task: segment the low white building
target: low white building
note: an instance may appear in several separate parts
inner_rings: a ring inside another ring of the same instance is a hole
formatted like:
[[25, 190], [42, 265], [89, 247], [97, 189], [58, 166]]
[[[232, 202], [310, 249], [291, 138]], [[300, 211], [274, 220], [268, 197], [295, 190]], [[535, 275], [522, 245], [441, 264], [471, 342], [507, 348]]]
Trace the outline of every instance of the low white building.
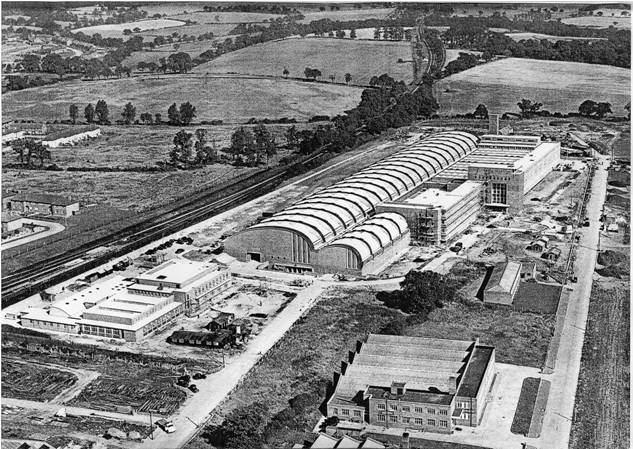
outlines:
[[85, 127], [83, 128], [73, 128], [60, 132], [51, 134], [42, 139], [42, 144], [50, 148], [55, 148], [63, 146], [71, 146], [86, 140], [96, 138], [101, 135], [101, 129], [94, 127]]

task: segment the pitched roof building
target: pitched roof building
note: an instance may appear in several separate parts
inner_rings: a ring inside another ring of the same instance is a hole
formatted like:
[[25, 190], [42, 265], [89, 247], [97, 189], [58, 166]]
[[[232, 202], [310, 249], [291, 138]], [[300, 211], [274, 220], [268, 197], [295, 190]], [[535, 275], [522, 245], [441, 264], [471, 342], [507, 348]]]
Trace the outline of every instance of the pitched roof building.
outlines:
[[491, 276], [484, 290], [484, 302], [491, 303], [511, 305], [520, 283], [522, 268], [522, 264], [510, 261], [503, 265], [495, 267]]

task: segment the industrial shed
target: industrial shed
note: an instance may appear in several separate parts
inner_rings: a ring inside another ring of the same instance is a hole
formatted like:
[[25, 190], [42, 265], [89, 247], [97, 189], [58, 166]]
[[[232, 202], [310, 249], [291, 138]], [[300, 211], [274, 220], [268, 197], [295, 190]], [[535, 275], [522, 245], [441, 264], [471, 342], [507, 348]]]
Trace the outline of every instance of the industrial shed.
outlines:
[[314, 193], [288, 208], [229, 238], [225, 243], [225, 251], [242, 261], [252, 260], [270, 263], [273, 268], [294, 272], [365, 274], [374, 273], [408, 247], [410, 235], [406, 220], [401, 215], [389, 212], [376, 213], [379, 203], [393, 201], [420, 186], [437, 173], [474, 151], [477, 146], [477, 137], [469, 133], [454, 131], [435, 134], [411, 145], [341, 181], [329, 187]]

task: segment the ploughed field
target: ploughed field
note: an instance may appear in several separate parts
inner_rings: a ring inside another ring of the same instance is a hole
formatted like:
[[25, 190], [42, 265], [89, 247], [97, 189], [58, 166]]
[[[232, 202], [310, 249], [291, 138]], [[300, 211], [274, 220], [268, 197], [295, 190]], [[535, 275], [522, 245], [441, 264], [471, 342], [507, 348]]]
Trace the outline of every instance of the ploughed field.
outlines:
[[345, 86], [316, 83], [290, 82], [283, 80], [232, 78], [216, 78], [198, 74], [175, 74], [110, 80], [76, 81], [13, 92], [3, 95], [2, 113], [4, 120], [21, 119], [40, 121], [68, 120], [69, 106], [74, 103], [79, 106], [81, 116], [86, 103], [94, 104], [100, 99], [106, 100], [112, 121], [120, 119], [120, 113], [126, 103], [131, 101], [137, 110], [137, 116], [144, 112], [160, 113], [166, 121], [168, 107], [173, 103], [191, 102], [196, 108], [197, 114], [194, 122], [219, 119], [227, 123], [243, 123], [250, 118], [277, 118], [286, 117], [305, 120], [315, 115], [336, 115], [359, 104], [361, 89]]
[[630, 70], [611, 66], [570, 62], [507, 58], [478, 66], [443, 79], [434, 85], [434, 92], [440, 106], [440, 115], [446, 115], [473, 112], [478, 104], [484, 103], [490, 112], [520, 112], [516, 104], [523, 98], [542, 103], [545, 110], [564, 113], [578, 111], [578, 107], [584, 100], [591, 99], [598, 102], [609, 102], [612, 106], [613, 113], [617, 115], [626, 115], [624, 107], [630, 100]]

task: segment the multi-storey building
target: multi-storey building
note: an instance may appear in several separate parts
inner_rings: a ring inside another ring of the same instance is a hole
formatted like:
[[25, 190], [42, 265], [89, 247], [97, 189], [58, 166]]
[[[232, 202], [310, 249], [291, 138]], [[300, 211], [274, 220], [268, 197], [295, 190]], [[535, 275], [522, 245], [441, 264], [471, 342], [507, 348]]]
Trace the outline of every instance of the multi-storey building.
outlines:
[[494, 378], [495, 352], [493, 347], [482, 345], [477, 341], [463, 341], [370, 334], [364, 343], [360, 343], [351, 362], [341, 374], [336, 385], [335, 391], [327, 403], [328, 416], [337, 416], [340, 420], [364, 423], [378, 427], [394, 427], [412, 430], [451, 433], [456, 425], [477, 426], [481, 421]]

